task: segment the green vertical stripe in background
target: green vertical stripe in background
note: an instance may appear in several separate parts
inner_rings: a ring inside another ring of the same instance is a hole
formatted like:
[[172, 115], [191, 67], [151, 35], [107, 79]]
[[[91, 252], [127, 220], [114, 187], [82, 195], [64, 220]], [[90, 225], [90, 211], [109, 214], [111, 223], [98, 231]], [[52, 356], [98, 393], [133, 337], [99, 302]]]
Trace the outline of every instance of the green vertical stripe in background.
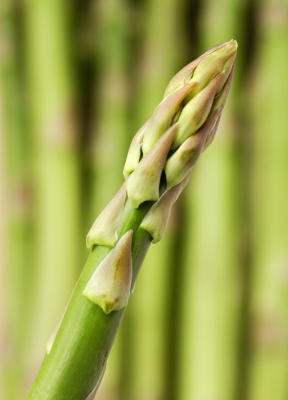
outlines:
[[8, 0], [4, 0], [0, 6], [0, 60], [1, 124], [1, 167], [0, 165], [2, 181], [0, 207], [2, 211], [0, 221], [3, 234], [1, 238], [1, 287], [1, 304], [5, 307], [1, 327], [1, 343], [3, 366], [2, 384], [3, 398], [12, 399], [20, 397], [23, 392], [25, 364], [24, 360], [26, 351], [25, 343], [26, 319], [28, 308], [27, 296], [29, 292], [30, 272], [27, 260], [30, 237], [30, 220], [31, 214], [29, 174], [29, 141], [25, 131], [23, 85], [21, 72], [19, 68], [21, 43], [17, 21], [19, 6]]
[[251, 348], [250, 363], [249, 400], [287, 399], [288, 393], [287, 379], [288, 373], [288, 295], [287, 284], [288, 252], [288, 181], [287, 177], [288, 169], [287, 111], [288, 91], [287, 71], [288, 47], [287, 37], [288, 33], [288, 5], [286, 1], [266, 1], [263, 5], [261, 16], [260, 45], [259, 56], [257, 60], [258, 71], [253, 92], [253, 105], [255, 132], [255, 157], [253, 202], [255, 223], [253, 232], [255, 245], [254, 253], [253, 292], [251, 308]]
[[[182, 383], [179, 398], [195, 400], [217, 399], [226, 400], [232, 399], [235, 391], [238, 317], [240, 296], [239, 289], [235, 222], [237, 218], [237, 210], [235, 200], [237, 189], [235, 178], [237, 160], [234, 158], [235, 146], [235, 134], [232, 111], [232, 94], [228, 99], [214, 143], [203, 155], [199, 163], [192, 172], [192, 179], [187, 191], [189, 206], [187, 218], [189, 222], [188, 233], [189, 237], [186, 241], [185, 272], [186, 277], [183, 289], [184, 320], [181, 345], [182, 363]], [[232, 38], [239, 40], [235, 24], [237, 8], [237, 2], [222, 1], [207, 1], [202, 3], [199, 25], [199, 37], [200, 53], [209, 48], [212, 43], [219, 43]], [[239, 52], [241, 55], [241, 48], [239, 43]]]
[[27, 369], [31, 379], [44, 354], [45, 344], [55, 328], [63, 312], [72, 290], [78, 274], [79, 266], [79, 196], [77, 145], [77, 120], [74, 96], [73, 71], [70, 55], [71, 40], [70, 35], [70, 6], [63, 0], [26, 0], [24, 5], [25, 49], [27, 86], [27, 96], [29, 103], [28, 119], [32, 140], [32, 155], [33, 175], [35, 239], [32, 263], [34, 263], [34, 275], [31, 296], [31, 314], [32, 320], [28, 320], [30, 330], [29, 353], [29, 365]]

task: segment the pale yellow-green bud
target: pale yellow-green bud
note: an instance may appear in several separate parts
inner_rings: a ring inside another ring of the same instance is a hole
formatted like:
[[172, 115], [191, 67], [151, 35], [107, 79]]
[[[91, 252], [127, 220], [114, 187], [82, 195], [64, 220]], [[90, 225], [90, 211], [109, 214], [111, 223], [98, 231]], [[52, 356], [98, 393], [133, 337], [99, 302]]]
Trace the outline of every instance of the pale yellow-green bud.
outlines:
[[186, 176], [182, 182], [170, 189], [165, 191], [161, 196], [159, 200], [152, 206], [148, 214], [146, 215], [141, 224], [140, 227], [146, 231], [151, 235], [152, 239], [152, 243], [156, 243], [161, 240], [163, 236], [168, 222], [172, 207], [174, 203], [177, 199], [189, 180], [189, 176]]
[[146, 131], [149, 120], [147, 120], [145, 124], [140, 128], [134, 137], [131, 143], [126, 160], [124, 167], [123, 174], [125, 178], [126, 179], [136, 168], [140, 160], [141, 154], [142, 143], [145, 131]]
[[131, 202], [134, 208], [138, 208], [140, 204], [146, 201], [155, 201], [159, 199], [159, 192], [160, 180], [164, 165], [176, 133], [178, 129], [178, 124], [174, 124], [156, 143], [152, 148], [141, 160], [136, 169], [129, 177], [127, 185], [127, 195]]
[[214, 127], [219, 115], [220, 111], [218, 108], [211, 116], [210, 115], [203, 126], [199, 129], [197, 133], [191, 136], [187, 139], [184, 142], [166, 162], [164, 169], [166, 177], [167, 185], [167, 190], [175, 185], [179, 184], [191, 170], [193, 166], [196, 162], [202, 151], [207, 137]]
[[205, 87], [216, 77], [220, 73], [226, 73], [226, 79], [222, 80], [224, 84], [229, 74], [235, 58], [236, 54], [237, 46], [237, 42], [233, 40], [229, 41], [231, 42], [227, 42], [225, 46], [212, 52], [202, 61], [198, 65], [194, 71], [193, 76], [190, 81], [191, 82], [198, 81], [198, 85], [193, 90], [190, 94], [191, 97], [195, 95]]
[[150, 119], [145, 132], [143, 140], [142, 149], [144, 155], [148, 153], [148, 152], [153, 146], [175, 121], [173, 120], [178, 111], [181, 104], [184, 99], [195, 86], [197, 86], [197, 82], [192, 82], [194, 83], [188, 84], [174, 93], [170, 96], [163, 100], [156, 109]]
[[[157, 156], [154, 161], [154, 152], [159, 155], [158, 143], [171, 127], [176, 126], [176, 134], [170, 149], [166, 149], [165, 157], [171, 158], [171, 163], [167, 164], [167, 172], [172, 161], [176, 160], [176, 155], [173, 159], [173, 150], [177, 150], [189, 137], [196, 134], [205, 122], [216, 110], [220, 110], [219, 118], [206, 136], [205, 143], [196, 139], [190, 141], [181, 149], [187, 160], [190, 156], [195, 161], [202, 150], [210, 144], [215, 134], [219, 120], [229, 89], [233, 73], [233, 68], [237, 47], [237, 42], [232, 40], [214, 47], [185, 67], [171, 79], [165, 92], [164, 99], [159, 105], [151, 117], [138, 132], [133, 140], [129, 150], [124, 170], [124, 177], [132, 176], [127, 188], [128, 195], [134, 207], [138, 207], [142, 202], [150, 200], [156, 202], [159, 198], [159, 190], [157, 186], [160, 181], [162, 160]], [[183, 173], [175, 180], [169, 170], [170, 184], [176, 181], [180, 182], [183, 178]], [[195, 147], [198, 142], [202, 144], [200, 150]], [[193, 160], [188, 164], [190, 169]], [[184, 150], [189, 143], [189, 152], [188, 147]]]
[[[227, 48], [234, 48], [234, 53], [236, 53], [237, 46], [237, 42], [233, 40], [229, 42], [225, 42], [218, 45], [210, 49], [198, 58], [186, 66], [182, 69], [172, 78], [167, 87], [164, 94], [164, 98], [170, 95], [177, 90], [190, 82], [193, 78], [196, 69], [199, 64], [205, 60], [207, 60], [207, 65], [211, 61], [218, 55], [219, 57], [219, 50], [225, 52]], [[220, 71], [215, 71], [215, 77]]]
[[129, 297], [131, 292], [132, 274], [132, 263], [131, 248], [132, 244], [133, 230], [130, 230], [124, 234], [116, 245], [98, 266], [85, 288], [82, 295], [102, 308], [105, 313], [107, 314], [113, 311], [121, 310], [127, 306]]
[[97, 218], [93, 224], [86, 238], [86, 245], [88, 249], [95, 245], [102, 245], [112, 247], [114, 247], [117, 241], [117, 235], [116, 231], [121, 215], [125, 203], [126, 195], [126, 191], [127, 181], [125, 181], [119, 190], [113, 198], [102, 212]]
[[207, 118], [211, 110], [214, 99], [215, 94], [219, 86], [222, 82], [223, 78], [223, 74], [218, 74], [211, 82], [188, 103], [183, 109], [178, 121], [179, 125], [179, 129], [175, 137], [172, 147], [172, 149], [175, 149], [181, 145], [186, 139], [194, 134], [200, 128]]

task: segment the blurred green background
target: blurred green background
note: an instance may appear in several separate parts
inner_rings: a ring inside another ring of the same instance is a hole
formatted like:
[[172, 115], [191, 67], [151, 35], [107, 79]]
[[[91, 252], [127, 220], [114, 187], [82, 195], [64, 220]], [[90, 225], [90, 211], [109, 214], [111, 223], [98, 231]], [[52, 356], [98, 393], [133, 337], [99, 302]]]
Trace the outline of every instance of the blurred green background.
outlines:
[[96, 398], [101, 400], [288, 400], [288, 68], [288, 4], [287, 0], [32, 0], [0, 0], [0, 398], [4, 400], [24, 400], [43, 357], [46, 343], [60, 318], [88, 253], [85, 247], [85, 236], [97, 215], [121, 185], [123, 165], [131, 138], [161, 100], [167, 83], [180, 68], [214, 45], [234, 38], [239, 44], [233, 85], [215, 140], [194, 169], [190, 183], [175, 206], [165, 238], [151, 249], [145, 262], [109, 360], [107, 370]]

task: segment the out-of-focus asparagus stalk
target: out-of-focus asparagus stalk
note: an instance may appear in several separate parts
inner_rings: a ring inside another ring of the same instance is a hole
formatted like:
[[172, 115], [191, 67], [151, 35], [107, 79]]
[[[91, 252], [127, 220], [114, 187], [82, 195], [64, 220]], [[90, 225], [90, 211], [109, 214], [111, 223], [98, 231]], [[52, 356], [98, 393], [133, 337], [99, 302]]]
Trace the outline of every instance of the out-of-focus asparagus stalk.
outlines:
[[23, 394], [25, 364], [24, 363], [26, 348], [24, 339], [26, 331], [24, 322], [27, 315], [30, 275], [27, 250], [30, 238], [29, 227], [29, 194], [27, 177], [29, 168], [27, 149], [27, 139], [21, 104], [21, 78], [18, 70], [19, 54], [19, 48], [17, 40], [16, 19], [17, 5], [9, 0], [4, 0], [0, 5], [0, 61], [1, 111], [2, 137], [3, 141], [0, 146], [4, 164], [0, 167], [3, 177], [5, 173], [5, 190], [0, 190], [6, 201], [0, 200], [0, 207], [4, 207], [0, 224], [5, 227], [5, 236], [1, 242], [2, 247], [0, 251], [1, 256], [5, 257], [5, 263], [2, 267], [5, 271], [5, 279], [0, 279], [6, 285], [0, 293], [4, 296], [2, 302], [5, 306], [9, 306], [5, 323], [1, 324], [5, 332], [2, 337], [4, 342], [1, 347], [6, 350], [1, 359], [5, 365], [5, 377], [1, 388], [4, 392], [3, 398], [19, 398]]
[[[253, 234], [254, 250], [252, 278], [250, 351], [251, 355], [249, 362], [250, 372], [247, 399], [260, 400], [276, 399], [283, 400], [288, 396], [287, 382], [288, 370], [288, 311], [287, 307], [288, 293], [287, 289], [288, 231], [288, 187], [287, 182], [288, 160], [287, 155], [288, 149], [287, 128], [288, 118], [287, 113], [288, 87], [286, 62], [288, 58], [287, 30], [287, 5], [286, 1], [279, 1], [276, 8], [276, 2], [264, 2], [265, 6], [262, 11], [260, 45], [256, 62], [257, 71], [254, 82], [253, 92], [255, 141], [254, 147], [253, 194]], [[271, 70], [275, 78], [271, 79]]]
[[33, 323], [30, 324], [33, 330], [30, 334], [30, 359], [34, 365], [38, 365], [40, 350], [47, 339], [47, 332], [52, 331], [61, 315], [61, 311], [68, 299], [77, 278], [78, 257], [79, 207], [78, 200], [79, 194], [77, 158], [76, 146], [77, 142], [77, 132], [74, 102], [68, 41], [70, 9], [67, 3], [60, 0], [24, 1], [25, 31], [29, 109], [29, 121], [33, 139], [33, 157], [35, 200], [35, 226], [37, 234], [35, 246], [35, 277], [30, 290], [33, 295]]
[[[0, 341], [0, 346], [1, 350], [0, 353], [1, 357], [0, 372], [0, 398], [4, 398], [5, 394], [5, 366], [6, 358], [4, 353], [6, 332], [5, 328], [7, 319], [6, 313], [4, 307], [5, 303], [4, 298], [5, 300], [5, 276], [4, 272], [7, 258], [6, 251], [6, 237], [7, 233], [6, 228], [7, 224], [6, 219], [6, 206], [7, 202], [6, 197], [6, 188], [5, 163], [4, 148], [5, 150], [4, 141], [4, 127], [3, 93], [3, 88], [1, 76], [0, 77], [0, 222], [0, 292]], [[1, 53], [0, 58], [1, 60]]]
[[251, 354], [250, 326], [251, 320], [250, 316], [251, 288], [255, 247], [254, 248], [253, 231], [254, 222], [253, 213], [253, 201], [255, 186], [253, 170], [254, 165], [255, 130], [253, 117], [254, 113], [254, 100], [253, 96], [255, 79], [258, 75], [258, 51], [260, 43], [258, 33], [261, 17], [262, 3], [255, 0], [247, 2], [239, 2], [239, 7], [235, 10], [237, 31], [236, 35], [241, 45], [241, 57], [237, 59], [237, 72], [234, 77], [234, 84], [229, 103], [233, 106], [234, 133], [234, 182], [237, 182], [237, 187], [233, 187], [236, 207], [234, 226], [235, 231], [238, 235], [237, 240], [238, 265], [239, 309], [239, 318], [237, 336], [238, 347], [235, 359], [237, 363], [235, 393], [235, 400], [241, 400], [248, 397], [247, 390], [249, 379], [250, 358]]
[[[233, 132], [230, 97], [229, 107], [225, 112], [225, 126], [211, 153], [205, 155], [193, 173], [194, 185], [186, 193], [192, 208], [186, 217], [190, 223], [188, 228], [190, 240], [186, 250], [186, 267], [182, 301], [185, 314], [182, 330], [181, 369], [190, 370], [191, 374], [181, 374], [181, 391], [176, 398], [183, 399], [200, 400], [216, 398], [228, 400], [233, 398], [235, 389], [237, 342], [237, 330], [239, 303], [238, 276], [237, 231], [234, 224], [237, 217], [237, 206], [235, 194], [236, 183], [235, 176], [235, 144]], [[235, 15], [235, 4], [225, 0], [215, 2], [207, 0], [200, 17], [199, 30], [199, 41], [202, 46], [213, 43], [215, 36], [219, 41], [224, 37], [236, 35], [233, 22]]]
[[[96, 54], [98, 59], [95, 93], [94, 111], [95, 119], [93, 123], [93, 163], [94, 171], [93, 175], [92, 212], [98, 214], [113, 195], [121, 183], [122, 179], [121, 171], [126, 154], [126, 149], [130, 141], [127, 137], [127, 84], [128, 80], [127, 67], [127, 49], [128, 45], [127, 32], [128, 9], [124, 2], [112, 0], [103, 0], [97, 3], [95, 24], [96, 28], [97, 50]], [[108, 180], [110, 185], [105, 185]]]
[[47, 345], [47, 353], [29, 395], [29, 399], [66, 399], [85, 400], [99, 383], [113, 342], [142, 263], [151, 242], [156, 243], [162, 239], [173, 204], [188, 182], [191, 170], [204, 148], [213, 140], [230, 87], [237, 44], [233, 40], [215, 47], [181, 70], [169, 83], [162, 101], [146, 124], [138, 132], [131, 143], [124, 169], [125, 181], [117, 194], [95, 221], [87, 237], [87, 246], [92, 249], [90, 255], [73, 293], [59, 328]]

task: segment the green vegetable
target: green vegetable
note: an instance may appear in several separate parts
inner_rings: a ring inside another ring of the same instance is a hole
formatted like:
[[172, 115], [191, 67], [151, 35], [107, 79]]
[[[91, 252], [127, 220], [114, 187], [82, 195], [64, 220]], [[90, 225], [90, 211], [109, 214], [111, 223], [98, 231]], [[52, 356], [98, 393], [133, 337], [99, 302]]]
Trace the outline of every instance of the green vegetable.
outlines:
[[181, 70], [170, 82], [166, 90], [164, 99], [159, 105], [152, 116], [136, 135], [131, 144], [124, 169], [125, 182], [116, 195], [96, 220], [87, 236], [87, 246], [93, 248], [73, 293], [58, 330], [49, 342], [46, 355], [30, 393], [29, 399], [78, 400], [86, 399], [95, 389], [102, 377], [106, 361], [133, 288], [141, 265], [151, 242], [158, 242], [163, 236], [172, 206], [188, 182], [191, 170], [204, 148], [213, 140], [232, 80], [234, 61], [238, 44], [233, 40], [215, 47]]

